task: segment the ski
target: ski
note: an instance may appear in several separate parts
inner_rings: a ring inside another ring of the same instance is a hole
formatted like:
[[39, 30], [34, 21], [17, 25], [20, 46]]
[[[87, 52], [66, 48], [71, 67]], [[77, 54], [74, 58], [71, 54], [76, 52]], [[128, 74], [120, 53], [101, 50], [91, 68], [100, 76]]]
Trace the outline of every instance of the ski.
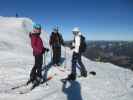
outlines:
[[[76, 79], [75, 80], [69, 79], [67, 76], [66, 78], [59, 80], [63, 83], [66, 83], [68, 81], [75, 81]], [[84, 77], [80, 75], [78, 76], [76, 77], [79, 78]]]
[[65, 70], [60, 68], [61, 67], [56, 66], [57, 69], [62, 72], [65, 72]]
[[55, 68], [64, 73], [68, 71], [70, 71], [70, 69], [66, 69], [62, 67], [55, 65], [54, 66]]
[[12, 93], [19, 94], [20, 91], [24, 89], [26, 89], [32, 85], [30, 84], [27, 85], [27, 83], [23, 83], [23, 84], [18, 85], [6, 90], [5, 89], [5, 93]]
[[19, 85], [11, 88], [11, 90], [13, 90], [26, 86], [28, 86], [27, 83], [26, 83]]
[[69, 78], [65, 78], [60, 80], [62, 83], [66, 83], [67, 81], [71, 81], [67, 79]]
[[26, 83], [12, 87], [11, 90], [13, 90], [23, 87], [27, 86], [31, 83], [33, 82], [29, 80], [26, 82]]
[[46, 83], [46, 86], [48, 86], [48, 83], [47, 82], [51, 80], [53, 77], [51, 76], [49, 77], [45, 80], [42, 82], [34, 84], [29, 88], [26, 88], [28, 89], [18, 91], [19, 94], [26, 94], [30, 92], [36, 88], [37, 87], [45, 83]]
[[31, 91], [31, 87], [33, 86], [29, 87], [25, 87], [22, 89], [18, 91], [16, 91], [16, 93], [21, 94], [26, 94], [30, 92]]
[[[74, 81], [72, 80], [67, 77], [63, 79], [61, 79], [61, 83], [62, 81], [63, 83], [67, 81]], [[96, 72], [95, 71], [91, 71], [90, 70], [89, 75], [96, 76]], [[86, 77], [81, 75], [78, 75], [75, 77], [80, 78], [85, 77], [86, 79], [87, 75]]]

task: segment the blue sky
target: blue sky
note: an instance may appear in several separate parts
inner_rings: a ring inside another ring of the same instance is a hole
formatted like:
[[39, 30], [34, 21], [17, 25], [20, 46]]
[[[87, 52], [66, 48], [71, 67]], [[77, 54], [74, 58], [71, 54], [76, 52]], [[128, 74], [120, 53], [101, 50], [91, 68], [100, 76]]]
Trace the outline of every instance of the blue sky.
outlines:
[[65, 40], [69, 40], [72, 39], [72, 33], [71, 31], [74, 26], [76, 26], [80, 27], [81, 31], [84, 33], [88, 40], [133, 40], [133, 12], [132, 14], [133, 8], [133, 0], [1, 0], [0, 3], [0, 16], [15, 16], [15, 12], [19, 14], [19, 16], [32, 18], [36, 23], [41, 23], [46, 31], [50, 34], [52, 30], [52, 28], [56, 25], [58, 25], [63, 36]]

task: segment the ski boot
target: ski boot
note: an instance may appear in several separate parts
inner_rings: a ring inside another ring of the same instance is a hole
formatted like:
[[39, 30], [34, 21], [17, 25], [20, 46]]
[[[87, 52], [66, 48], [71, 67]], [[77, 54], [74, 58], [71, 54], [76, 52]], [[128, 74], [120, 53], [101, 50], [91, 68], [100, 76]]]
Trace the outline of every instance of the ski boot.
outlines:
[[31, 89], [31, 90], [38, 86], [41, 82], [41, 79], [42, 78], [38, 77], [33, 81], [33, 85]]
[[72, 80], [72, 81], [76, 80], [76, 74], [72, 74], [68, 75], [67, 81], [68, 80]]
[[81, 71], [81, 76], [86, 77], [87, 77], [87, 71]]

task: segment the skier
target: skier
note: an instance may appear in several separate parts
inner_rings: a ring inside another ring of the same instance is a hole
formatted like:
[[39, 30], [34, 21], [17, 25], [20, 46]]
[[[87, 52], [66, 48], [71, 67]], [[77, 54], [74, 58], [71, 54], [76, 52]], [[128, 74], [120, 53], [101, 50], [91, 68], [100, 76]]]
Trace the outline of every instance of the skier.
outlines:
[[64, 41], [61, 34], [58, 32], [58, 28], [54, 28], [52, 33], [51, 34], [50, 38], [49, 43], [52, 48], [53, 52], [53, 57], [52, 59], [53, 61], [52, 60], [53, 64], [54, 65], [60, 66], [61, 56], [61, 45], [64, 45]]
[[32, 69], [30, 74], [30, 78], [28, 82], [27, 81], [27, 85], [32, 82], [34, 84], [39, 84], [41, 80], [42, 78], [43, 80], [42, 76], [41, 72], [42, 72], [43, 56], [43, 55], [45, 52], [46, 50], [48, 53], [49, 49], [48, 48], [44, 48], [42, 40], [40, 36], [41, 32], [41, 25], [39, 24], [34, 24], [33, 26], [33, 30], [34, 31], [30, 32], [29, 36], [31, 40], [31, 44], [33, 51], [33, 55], [35, 59], [35, 63]]
[[76, 78], [76, 68], [79, 64], [80, 66], [80, 68], [81, 76], [86, 77], [87, 77], [87, 71], [84, 65], [81, 60], [81, 56], [84, 51], [85, 51], [86, 47], [85, 43], [83, 43], [83, 38], [85, 41], [85, 39], [82, 35], [78, 27], [75, 27], [72, 31], [74, 35], [74, 41], [73, 41], [71, 49], [74, 49], [72, 59], [72, 70], [70, 75], [68, 75], [68, 80], [75, 80]]

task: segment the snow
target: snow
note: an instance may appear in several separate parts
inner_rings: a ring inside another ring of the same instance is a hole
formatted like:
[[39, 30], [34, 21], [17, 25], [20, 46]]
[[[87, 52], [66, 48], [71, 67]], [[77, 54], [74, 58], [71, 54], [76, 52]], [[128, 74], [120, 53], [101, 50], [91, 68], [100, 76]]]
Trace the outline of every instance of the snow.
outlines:
[[[93, 76], [88, 74], [88, 78], [77, 78], [77, 80], [72, 82], [68, 82], [64, 84], [59, 80], [63, 78], [64, 78], [70, 73], [71, 67], [71, 60], [72, 52], [69, 48], [63, 47], [62, 48], [62, 57], [65, 58], [61, 68], [57, 68], [52, 66], [48, 71], [48, 76], [53, 76], [53, 78], [48, 82], [48, 86], [44, 84], [36, 88], [32, 91], [26, 94], [19, 94], [15, 91], [12, 91], [9, 89], [17, 85], [25, 83], [28, 80], [30, 71], [34, 63], [34, 60], [32, 54], [32, 50], [30, 46], [30, 41], [28, 35], [28, 34], [32, 29], [32, 20], [27, 18], [22, 18], [4, 17], [0, 17], [0, 56], [1, 54], [0, 61], [0, 100], [132, 100], [133, 96], [133, 88], [131, 88], [131, 87], [133, 83], [133, 72], [127, 69], [124, 69], [112, 64], [108, 63], [94, 62], [83, 57], [83, 61], [87, 69], [88, 73], [91, 71], [96, 71], [97, 75]], [[49, 47], [48, 42], [48, 35], [44, 30], [41, 36], [42, 36], [44, 43], [47, 47]], [[50, 52], [44, 57], [46, 58], [45, 62], [49, 63], [51, 58], [51, 52]], [[77, 74], [80, 74], [79, 70]], [[66, 71], [61, 71], [61, 70], [65, 70]]]

